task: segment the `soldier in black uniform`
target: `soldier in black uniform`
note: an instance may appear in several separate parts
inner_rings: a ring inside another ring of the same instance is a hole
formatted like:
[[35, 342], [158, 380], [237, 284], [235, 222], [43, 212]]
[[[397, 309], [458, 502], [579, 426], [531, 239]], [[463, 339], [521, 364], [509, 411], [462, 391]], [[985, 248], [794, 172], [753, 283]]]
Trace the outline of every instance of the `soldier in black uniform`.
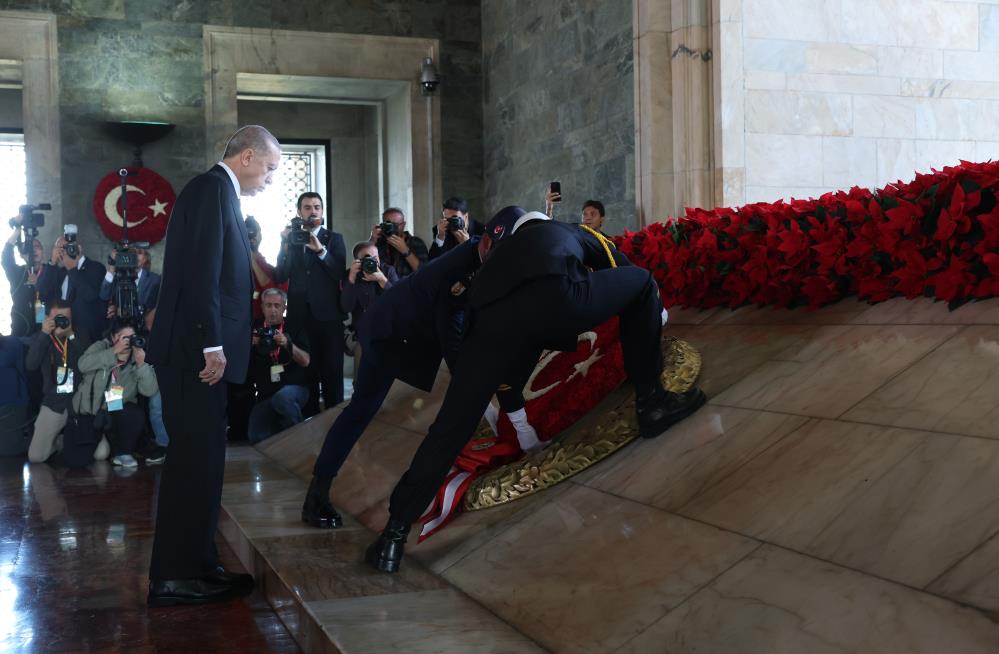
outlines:
[[650, 271], [634, 266], [608, 242], [578, 226], [552, 222], [543, 214], [507, 206], [488, 223], [479, 244], [483, 264], [472, 285], [466, 328], [443, 405], [408, 469], [391, 495], [389, 520], [379, 539], [366, 550], [367, 563], [384, 572], [398, 570], [409, 529], [430, 503], [460, 451], [474, 432], [488, 400], [503, 380], [527, 378], [524, 371], [534, 367], [543, 349], [574, 351], [578, 334], [619, 315], [625, 369], [635, 388], [640, 434], [647, 439], [656, 436], [700, 407], [706, 399], [696, 387], [684, 394], [670, 393], [662, 388], [661, 321], [662, 304]]

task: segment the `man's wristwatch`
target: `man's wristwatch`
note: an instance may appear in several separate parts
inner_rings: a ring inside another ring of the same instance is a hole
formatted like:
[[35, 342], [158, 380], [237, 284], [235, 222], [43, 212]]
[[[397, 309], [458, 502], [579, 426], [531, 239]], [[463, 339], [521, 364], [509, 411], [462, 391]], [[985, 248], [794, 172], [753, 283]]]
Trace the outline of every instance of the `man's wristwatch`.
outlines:
[[319, 258], [323, 258], [327, 252], [327, 250], [326, 246], [323, 246], [320, 250], [316, 252], [316, 253]]
[[408, 256], [412, 255], [412, 251], [411, 250], [407, 250], [406, 252], [401, 254], [401, 255], [403, 258], [407, 258]]

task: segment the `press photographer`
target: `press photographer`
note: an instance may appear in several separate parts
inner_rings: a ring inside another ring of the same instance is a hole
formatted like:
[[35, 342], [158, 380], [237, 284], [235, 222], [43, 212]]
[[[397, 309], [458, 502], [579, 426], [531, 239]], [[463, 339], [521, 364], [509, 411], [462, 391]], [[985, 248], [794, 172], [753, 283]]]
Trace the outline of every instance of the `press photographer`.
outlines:
[[357, 343], [354, 348], [355, 368], [359, 367], [360, 347], [360, 332], [364, 313], [382, 293], [399, 280], [394, 268], [381, 263], [377, 248], [373, 242], [364, 241], [355, 245], [353, 249], [353, 261], [349, 270], [347, 283], [343, 287], [341, 298], [341, 307], [345, 313], [351, 313], [353, 327], [357, 335]]
[[308, 339], [305, 329], [292, 330], [284, 318], [287, 300], [284, 292], [276, 288], [269, 288], [262, 293], [261, 302], [264, 318], [256, 323], [253, 330], [250, 369], [250, 377], [257, 391], [257, 401], [250, 414], [248, 431], [250, 442], [259, 442], [280, 431], [299, 423], [304, 419], [303, 409], [310, 396], [306, 371], [310, 363]]
[[100, 339], [107, 326], [105, 303], [100, 300], [100, 289], [107, 270], [99, 261], [91, 260], [84, 255], [82, 246], [77, 242], [77, 226], [72, 224], [66, 224], [64, 235], [56, 241], [55, 255], [59, 264], [65, 272], [58, 291], [59, 298], [69, 302], [72, 308], [77, 333], [86, 336], [92, 343]]
[[342, 236], [323, 227], [323, 203], [320, 194], [307, 192], [298, 197], [296, 219], [282, 234], [283, 242], [274, 277], [277, 283], [288, 282], [288, 323], [293, 326], [292, 331], [306, 333], [312, 349], [312, 361], [309, 372], [310, 400], [307, 410], [308, 415], [318, 414], [319, 402], [318, 385], [322, 382], [322, 394], [327, 410], [343, 401], [343, 322], [345, 317], [340, 310], [340, 286], [346, 272], [346, 253]]
[[[37, 236], [38, 228], [44, 225], [44, 216], [34, 209], [49, 207], [43, 204], [38, 207], [26, 205], [20, 208], [22, 212], [8, 222], [14, 230], [4, 245], [2, 256], [2, 266], [9, 282], [12, 302], [11, 315], [12, 336], [28, 336], [38, 332], [45, 317], [45, 305], [56, 291], [61, 270], [44, 262], [44, 249]], [[15, 248], [20, 254], [26, 265], [19, 265], [15, 259]]]
[[428, 253], [426, 245], [423, 240], [410, 234], [406, 229], [406, 222], [405, 215], [401, 209], [393, 207], [385, 210], [382, 215], [382, 222], [374, 226], [371, 233], [371, 241], [376, 243], [381, 261], [394, 268], [400, 279], [412, 273], [428, 260]]
[[[119, 272], [111, 262], [101, 286], [100, 293], [101, 300], [112, 303], [109, 314], [130, 320], [130, 316], [134, 310], [128, 307], [132, 299], [122, 299], [126, 297], [131, 298], [131, 288], [134, 284], [137, 313], [143, 317], [155, 309], [161, 281], [159, 274], [151, 272], [151, 258], [148, 250], [141, 247], [130, 247], [127, 252], [134, 260], [134, 266], [126, 266]], [[111, 261], [115, 261], [116, 257], [112, 255]]]
[[[150, 397], [159, 392], [156, 377], [151, 365], [145, 363], [145, 341], [130, 324], [114, 321], [108, 338], [92, 344], [79, 359], [79, 369], [84, 377], [73, 399], [73, 407], [76, 414], [92, 418], [91, 426], [97, 438], [105, 428], [110, 434], [113, 465], [129, 468], [138, 467], [135, 455], [137, 443], [145, 428], [145, 412], [138, 403], [139, 395]], [[110, 423], [102, 425], [102, 419]]]
[[[41, 407], [35, 423], [28, 453], [29, 461], [36, 463], [47, 461], [61, 446], [58, 437], [66, 425], [70, 401], [82, 377], [78, 365], [79, 358], [90, 344], [85, 336], [75, 334], [73, 327], [73, 312], [68, 302], [57, 298], [50, 305], [40, 330], [33, 339], [26, 358], [26, 367], [30, 370], [39, 370], [42, 376], [43, 392]], [[108, 447], [105, 441], [93, 456], [108, 457]]]
[[433, 240], [429, 253], [429, 261], [434, 259], [458, 245], [466, 241], [472, 236], [481, 236], [484, 227], [475, 220], [470, 218], [467, 201], [460, 197], [450, 197], [443, 204], [441, 218], [433, 229]]

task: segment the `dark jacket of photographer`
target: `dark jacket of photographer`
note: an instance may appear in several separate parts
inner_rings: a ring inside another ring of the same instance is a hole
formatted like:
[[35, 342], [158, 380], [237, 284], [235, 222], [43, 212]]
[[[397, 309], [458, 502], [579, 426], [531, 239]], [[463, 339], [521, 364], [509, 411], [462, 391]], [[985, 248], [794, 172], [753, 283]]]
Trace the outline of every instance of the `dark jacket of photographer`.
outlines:
[[[388, 243], [386, 239], [380, 238], [376, 244], [379, 254], [379, 259], [384, 263], [394, 268], [399, 280], [415, 272], [402, 254]], [[409, 250], [422, 264], [428, 262], [428, 251], [425, 242], [418, 237], [414, 236], [407, 231], [403, 233], [403, 238]]]
[[[296, 332], [286, 332], [290, 343], [284, 347], [279, 346], [271, 350], [265, 351], [258, 345], [252, 346], [251, 353], [249, 379], [254, 385], [258, 394], [257, 402], [270, 397], [282, 387], [290, 385], [308, 386], [306, 368], [299, 366], [292, 358], [292, 345], [303, 351], [308, 353], [310, 349], [306, 330], [300, 327]], [[271, 365], [280, 364], [284, 369], [278, 382], [271, 381]], [[254, 331], [263, 326], [263, 321], [255, 321]], [[281, 327], [285, 329], [289, 326], [287, 320]]]
[[40, 325], [35, 319], [35, 303], [36, 299], [44, 305], [48, 303], [59, 278], [59, 268], [47, 263], [42, 265], [35, 285], [28, 285], [28, 266], [16, 264], [14, 256], [14, 244], [6, 243], [2, 253], [2, 266], [10, 285], [12, 302], [11, 313], [12, 336], [28, 336], [40, 331]]
[[277, 283], [288, 281], [288, 315], [298, 315], [307, 306], [315, 320], [343, 322], [344, 316], [340, 310], [339, 301], [340, 283], [345, 278], [346, 264], [346, 251], [342, 235], [321, 227], [316, 238], [327, 249], [321, 259], [319, 254], [301, 246], [282, 245], [275, 270], [274, 279]]
[[[57, 394], [57, 387], [60, 380], [56, 379], [57, 369], [63, 365], [62, 356], [53, 342], [53, 336], [39, 331], [32, 341], [26, 357], [26, 367], [30, 370], [41, 370], [43, 387], [42, 404], [58, 414], [68, 409], [71, 394]], [[73, 373], [74, 390], [80, 387], [82, 374], [78, 364], [80, 358], [91, 343], [85, 336], [75, 335], [68, 342], [67, 366]]]
[[[147, 313], [155, 309], [161, 282], [161, 276], [146, 269], [141, 269], [137, 272], [136, 289], [138, 304], [142, 306]], [[106, 302], [114, 302], [112, 295], [115, 273], [107, 272], [100, 288], [100, 299]]]
[[359, 271], [353, 284], [349, 281], [349, 277], [344, 283], [341, 296], [341, 307], [344, 312], [351, 314], [353, 327], [359, 338], [362, 327], [362, 318], [378, 297], [398, 282], [398, 276], [395, 269], [385, 264], [380, 264], [379, 268], [388, 280], [383, 288], [376, 282], [362, 279], [363, 273]]
[[[433, 241], [430, 247], [429, 254], [429, 260], [433, 260], [457, 246], [459, 243], [450, 230], [446, 231], [444, 237], [440, 239], [437, 224], [432, 227], [433, 235]], [[468, 220], [468, 232], [470, 236], [481, 236], [484, 231], [484, 225], [473, 219]], [[438, 239], [442, 240], [442, 244], [438, 244]]]
[[95, 415], [100, 409], [104, 401], [104, 391], [108, 386], [109, 376], [112, 377], [111, 383], [123, 387], [122, 398], [125, 403], [137, 403], [139, 394], [150, 398], [158, 392], [156, 376], [152, 366], [147, 363], [138, 368], [134, 360], [130, 359], [119, 367], [119, 362], [113, 349], [113, 345], [108, 339], [102, 339], [89, 347], [80, 357], [78, 363], [83, 379], [73, 397], [73, 407], [75, 412], [86, 415]]

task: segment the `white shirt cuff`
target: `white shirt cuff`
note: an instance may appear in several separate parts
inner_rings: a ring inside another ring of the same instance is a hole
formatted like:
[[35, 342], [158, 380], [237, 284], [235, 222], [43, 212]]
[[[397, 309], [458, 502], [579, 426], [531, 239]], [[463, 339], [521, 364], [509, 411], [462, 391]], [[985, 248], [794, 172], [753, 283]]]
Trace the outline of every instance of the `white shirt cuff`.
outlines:
[[107, 272], [105, 276], [104, 280], [109, 283], [112, 283], [114, 279], [114, 274], [110, 272]]
[[223, 346], [215, 346], [213, 347], [204, 348], [202, 353], [208, 353], [212, 352], [221, 351], [223, 350]]
[[444, 241], [440, 239], [435, 238], [434, 240], [435, 244], [439, 247], [443, 247], [444, 243]]

